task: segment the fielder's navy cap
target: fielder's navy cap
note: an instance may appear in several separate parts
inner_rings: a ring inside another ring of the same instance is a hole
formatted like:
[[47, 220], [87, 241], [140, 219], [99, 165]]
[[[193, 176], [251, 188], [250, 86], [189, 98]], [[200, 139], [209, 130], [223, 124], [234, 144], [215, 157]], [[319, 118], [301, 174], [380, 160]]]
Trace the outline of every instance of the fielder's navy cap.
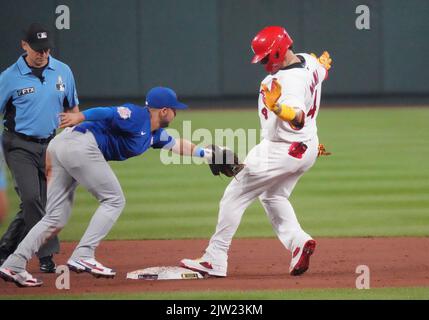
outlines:
[[178, 109], [186, 109], [188, 106], [178, 101], [176, 93], [172, 89], [165, 87], [154, 87], [147, 93], [146, 98], [146, 105], [152, 108], [156, 108], [158, 109], [166, 107]]
[[23, 40], [27, 42], [33, 50], [37, 51], [47, 49], [53, 48], [53, 44], [52, 42], [51, 35], [47, 28], [42, 25], [38, 23], [34, 23], [29, 26], [29, 28], [24, 32], [24, 36]]

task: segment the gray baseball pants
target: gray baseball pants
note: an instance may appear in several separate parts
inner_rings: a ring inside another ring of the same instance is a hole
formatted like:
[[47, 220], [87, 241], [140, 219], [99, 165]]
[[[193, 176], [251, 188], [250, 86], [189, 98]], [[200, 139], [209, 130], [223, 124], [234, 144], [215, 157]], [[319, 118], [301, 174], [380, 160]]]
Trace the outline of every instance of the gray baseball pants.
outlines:
[[99, 149], [95, 138], [91, 132], [82, 133], [66, 129], [51, 141], [47, 149], [52, 163], [52, 173], [48, 183], [46, 215], [34, 226], [20, 244], [16, 250], [5, 262], [2, 266], [17, 272], [25, 271], [27, 263], [31, 258], [48, 239], [59, 232], [67, 223], [71, 214], [75, 189], [80, 184], [93, 194], [100, 204], [92, 218], [88, 227], [80, 242], [72, 254], [71, 259], [80, 259], [95, 258], [95, 250], [101, 241], [109, 232], [120, 215], [125, 205], [125, 198], [120, 183]]

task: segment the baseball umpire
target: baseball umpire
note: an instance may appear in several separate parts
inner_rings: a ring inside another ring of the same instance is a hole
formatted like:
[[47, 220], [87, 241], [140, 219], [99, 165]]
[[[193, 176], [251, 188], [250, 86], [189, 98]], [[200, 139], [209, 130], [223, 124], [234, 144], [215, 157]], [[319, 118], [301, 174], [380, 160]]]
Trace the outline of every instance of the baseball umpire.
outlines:
[[[45, 214], [46, 197], [45, 154], [49, 141], [55, 136], [55, 131], [59, 124], [59, 113], [64, 111], [69, 112], [79, 112], [78, 101], [73, 74], [67, 65], [49, 55], [52, 47], [51, 34], [45, 27], [37, 23], [32, 23], [24, 35], [21, 45], [25, 53], [12, 65], [0, 75], [0, 110], [4, 115], [3, 145], [6, 162], [13, 176], [16, 191], [21, 201], [20, 210], [6, 232], [0, 240], [0, 263], [4, 261], [15, 249], [28, 232]], [[55, 236], [38, 251], [40, 262], [40, 271], [50, 273], [55, 271], [55, 265], [51, 256], [59, 250], [59, 241]]]
[[97, 277], [111, 278], [117, 274], [113, 269], [105, 266], [95, 259], [95, 251], [101, 241], [108, 233], [119, 217], [125, 205], [125, 198], [118, 180], [107, 162], [111, 160], [122, 161], [142, 154], [150, 148], [171, 150], [177, 154], [199, 157], [212, 160], [212, 150], [208, 148], [200, 148], [185, 139], [174, 139], [164, 130], [176, 116], [176, 109], [184, 109], [188, 107], [179, 101], [174, 91], [164, 87], [157, 87], [150, 90], [146, 96], [146, 106], [142, 107], [134, 104], [127, 104], [117, 107], [101, 107], [89, 109], [81, 113], [71, 114], [62, 114], [62, 127], [78, 126], [66, 129], [51, 141], [48, 148], [49, 167], [48, 172], [49, 181], [46, 214], [43, 218], [28, 234], [15, 251], [0, 268], [0, 277], [7, 281], [12, 281], [19, 286], [34, 287], [42, 285], [42, 281], [33, 277], [26, 270], [26, 264], [47, 238], [58, 232], [66, 225], [71, 213], [74, 192], [79, 183], [96, 197], [100, 204], [93, 216], [85, 233], [67, 263], [70, 269], [77, 272], [87, 272]]

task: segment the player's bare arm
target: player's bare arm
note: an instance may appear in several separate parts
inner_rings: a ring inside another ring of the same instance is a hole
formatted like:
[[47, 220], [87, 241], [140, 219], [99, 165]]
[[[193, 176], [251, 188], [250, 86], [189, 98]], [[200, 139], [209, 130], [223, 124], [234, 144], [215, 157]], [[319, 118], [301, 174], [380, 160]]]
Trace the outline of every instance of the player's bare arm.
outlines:
[[171, 149], [171, 151], [175, 153], [180, 155], [197, 157], [204, 158], [208, 160], [211, 159], [212, 155], [212, 150], [209, 148], [202, 148], [185, 139], [178, 139], [174, 145]]
[[85, 119], [85, 117], [83, 113], [81, 112], [73, 113], [75, 112], [70, 112], [66, 113], [60, 113], [60, 124], [59, 128], [64, 128], [73, 126], [78, 124], [84, 121]]
[[178, 139], [175, 144], [172, 148], [171, 150], [175, 153], [180, 155], [191, 156], [192, 156], [197, 147], [196, 145], [189, 141], [185, 139]]
[[77, 106], [75, 106], [72, 108], [67, 109], [66, 108], [65, 113], [76, 113], [80, 112], [79, 107], [80, 106], [75, 105]]

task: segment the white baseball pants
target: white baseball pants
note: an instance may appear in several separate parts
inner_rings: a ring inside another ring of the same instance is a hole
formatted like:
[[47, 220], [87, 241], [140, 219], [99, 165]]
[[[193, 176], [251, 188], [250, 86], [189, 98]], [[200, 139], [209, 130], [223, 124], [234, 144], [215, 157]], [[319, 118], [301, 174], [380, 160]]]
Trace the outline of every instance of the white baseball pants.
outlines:
[[283, 142], [275, 142], [264, 140], [250, 151], [245, 161], [246, 166], [228, 186], [225, 191], [220, 204], [217, 227], [215, 233], [211, 238], [203, 258], [221, 266], [227, 267], [228, 252], [232, 239], [239, 225], [245, 210], [258, 196], [278, 237], [287, 250], [291, 250], [312, 238], [303, 231], [298, 221], [293, 208], [288, 199], [300, 177], [314, 165], [318, 152], [318, 138], [314, 137], [311, 141], [304, 142], [308, 147], [300, 160], [288, 154], [291, 144]]

